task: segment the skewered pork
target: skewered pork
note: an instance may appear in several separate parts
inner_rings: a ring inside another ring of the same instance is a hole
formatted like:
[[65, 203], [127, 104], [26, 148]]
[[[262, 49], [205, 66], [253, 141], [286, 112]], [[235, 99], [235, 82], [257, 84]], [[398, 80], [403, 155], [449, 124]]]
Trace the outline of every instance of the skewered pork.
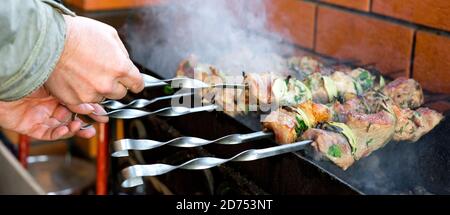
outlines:
[[383, 93], [387, 96], [392, 98], [395, 104], [396, 104], [401, 108], [405, 108], [407, 107], [412, 108], [416, 108], [420, 107], [423, 103], [424, 99], [423, 93], [419, 83], [412, 79], [408, 79], [401, 77], [387, 84], [383, 89]]
[[[227, 76], [211, 65], [205, 64], [199, 64], [194, 56], [180, 63], [176, 75], [183, 78], [183, 76], [197, 79], [209, 84], [213, 85], [217, 84], [232, 83], [243, 83], [243, 76]], [[201, 91], [200, 95], [205, 99], [211, 102], [220, 105], [224, 110], [235, 111], [244, 111], [245, 107], [241, 106], [236, 106], [235, 103], [243, 103], [243, 101], [237, 101], [245, 99], [241, 96], [243, 91], [242, 89], [223, 88], [206, 88]]]
[[294, 107], [284, 107], [270, 113], [263, 121], [263, 126], [266, 130], [270, 130], [274, 131], [276, 142], [280, 144], [292, 143], [306, 130], [314, 127], [319, 123], [323, 122], [330, 121], [331, 117], [331, 112], [325, 105], [314, 103], [310, 101], [307, 101]]
[[316, 157], [316, 159], [323, 159], [324, 156], [340, 167], [345, 170], [354, 163], [354, 159], [351, 152], [351, 148], [346, 137], [342, 133], [313, 128], [307, 130], [302, 136], [301, 138], [315, 140], [311, 145], [315, 151], [313, 153]]
[[[275, 71], [276, 76], [272, 73], [245, 73], [242, 82], [248, 84], [248, 89], [240, 91], [240, 98], [250, 98], [244, 102], [247, 106], [250, 100], [257, 105], [274, 103], [284, 106], [272, 112], [264, 119], [263, 124], [264, 129], [273, 131], [278, 144], [286, 144], [294, 142], [300, 139], [313, 139], [312, 147], [318, 156], [327, 158], [345, 170], [357, 160], [369, 155], [374, 151], [382, 147], [391, 140], [404, 140], [415, 141], [435, 127], [444, 117], [436, 111], [425, 108], [414, 109], [423, 104], [423, 93], [419, 84], [413, 79], [400, 78], [393, 81], [384, 86], [384, 79], [380, 76], [379, 84], [375, 84], [375, 77], [366, 70], [360, 68], [353, 70], [346, 69], [339, 71], [330, 72], [320, 62], [308, 57], [302, 58], [291, 58], [286, 61], [286, 66], [296, 73], [296, 77], [277, 75], [285, 73], [283, 65], [283, 72]], [[226, 83], [228, 79], [214, 67], [198, 64], [193, 60], [183, 62], [176, 75], [193, 77], [209, 83]], [[215, 94], [214, 100], [223, 105], [232, 104], [237, 102], [235, 91], [208, 89], [208, 93]]]
[[409, 141], [414, 142], [434, 128], [443, 118], [443, 115], [435, 111], [428, 108], [420, 108], [416, 110], [406, 109], [401, 109], [397, 107], [394, 107], [395, 114], [397, 117], [397, 122], [395, 130], [394, 140], [401, 141]]
[[[416, 111], [408, 109], [402, 109], [393, 104], [390, 98], [385, 96], [381, 93], [369, 93], [360, 99], [352, 99], [343, 104], [336, 103], [328, 109], [330, 111], [320, 111], [331, 117], [325, 117], [317, 120], [315, 126], [309, 127], [305, 130], [293, 129], [293, 122], [297, 121], [296, 126], [300, 126], [302, 115], [295, 115], [295, 112], [289, 113], [286, 108], [282, 109], [285, 117], [284, 119], [278, 118], [278, 120], [290, 120], [292, 129], [288, 132], [279, 124], [283, 121], [276, 121], [278, 110], [269, 114], [270, 122], [263, 122], [264, 128], [274, 131], [277, 143], [284, 144], [304, 139], [309, 139], [314, 141], [312, 145], [319, 157], [326, 157], [344, 170], [353, 164], [353, 162], [369, 155], [374, 151], [382, 147], [391, 140], [406, 140], [415, 141], [436, 126], [442, 118], [441, 114], [435, 111], [425, 108], [421, 108]], [[348, 137], [345, 141], [348, 147], [342, 144], [344, 142], [341, 136]], [[305, 116], [314, 119], [310, 114]], [[330, 122], [332, 119], [339, 122]], [[351, 154], [352, 159], [348, 159]], [[403, 127], [404, 131], [399, 130]], [[350, 147], [351, 153], [347, 148]], [[370, 109], [366, 106], [370, 105]]]

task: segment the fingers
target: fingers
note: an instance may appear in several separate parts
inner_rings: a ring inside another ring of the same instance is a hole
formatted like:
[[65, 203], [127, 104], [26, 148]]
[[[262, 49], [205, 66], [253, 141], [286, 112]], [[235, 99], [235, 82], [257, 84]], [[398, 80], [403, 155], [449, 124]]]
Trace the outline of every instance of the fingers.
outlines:
[[49, 140], [56, 140], [66, 138], [68, 138], [72, 136], [68, 127], [66, 126], [59, 126], [54, 129], [50, 129], [49, 132]]
[[94, 137], [96, 135], [96, 131], [94, 127], [91, 127], [83, 130], [79, 130], [75, 135], [82, 138], [86, 138], [88, 139]]
[[71, 121], [67, 124], [64, 124], [55, 119], [50, 119], [46, 121], [46, 122], [35, 127], [26, 134], [29, 136], [38, 139], [51, 141], [60, 139], [64, 139], [72, 137], [75, 135], [84, 138], [91, 138], [95, 136], [96, 132], [95, 128], [91, 127], [80, 131], [82, 123], [78, 118], [73, 121]]
[[72, 114], [72, 112], [67, 108], [61, 105], [58, 105], [58, 106], [53, 113], [52, 117], [60, 122], [66, 122], [70, 121]]
[[71, 137], [75, 135], [82, 138], [90, 138], [94, 137], [96, 132], [94, 127], [91, 127], [85, 130], [80, 130], [82, 125], [82, 123], [80, 119], [73, 120], [75, 121], [70, 122], [68, 126], [70, 130], [71, 131], [62, 138], [66, 138]]
[[119, 82], [129, 89], [130, 90], [135, 93], [138, 93], [144, 89], [144, 83], [142, 75], [139, 71], [139, 70], [130, 60], [131, 68], [126, 72], [125, 76], [123, 76], [119, 78]]
[[106, 92], [101, 95], [103, 95], [107, 98], [112, 99], [121, 99], [126, 95], [128, 90], [127, 89], [124, 85], [118, 82], [114, 82], [113, 84], [112, 82], [112, 90]]
[[71, 111], [75, 113], [87, 115], [92, 113], [96, 110], [95, 109], [91, 104], [85, 103], [84, 104], [74, 105], [66, 105], [67, 108]]
[[[53, 140], [64, 139], [69, 138], [75, 135], [85, 138], [92, 138], [95, 134], [95, 129], [91, 128], [84, 130], [80, 130], [82, 125], [82, 121], [78, 118], [71, 120], [72, 113], [65, 107], [61, 105], [55, 109], [53, 115], [42, 123], [34, 127], [30, 131], [27, 135], [37, 139], [53, 141]], [[95, 111], [100, 112], [103, 110], [100, 105], [96, 104], [94, 105], [88, 104], [93, 110], [91, 113]], [[82, 110], [87, 106], [79, 105], [74, 107], [78, 110]], [[104, 122], [105, 119], [100, 117], [98, 120]]]
[[70, 123], [68, 124], [65, 123], [58, 120], [54, 118], [51, 118], [47, 120], [42, 124], [41, 124], [35, 129], [31, 132], [31, 136], [39, 139], [46, 140], [55, 140], [72, 137], [75, 133], [73, 131], [77, 130], [81, 127], [79, 124], [77, 129], [76, 125], [71, 128], [69, 127]]
[[32, 129], [27, 135], [33, 138], [39, 139], [42, 140], [46, 140], [50, 141], [57, 140], [65, 136], [69, 133], [69, 129], [67, 126], [63, 125], [53, 127], [43, 124], [40, 125]]
[[94, 127], [89, 128], [81, 130], [82, 125], [83, 123], [81, 119], [77, 117], [73, 120], [71, 120], [72, 112], [68, 108], [70, 108], [75, 111], [87, 114], [93, 119], [98, 122], [105, 123], [110, 119], [106, 116], [98, 116], [107, 113], [100, 104], [84, 104], [80, 105], [68, 105], [67, 108], [63, 106], [62, 105], [56, 108], [51, 118], [47, 119], [44, 123], [33, 131], [33, 137], [40, 139], [47, 140], [51, 140], [64, 139], [69, 138], [75, 135], [84, 138], [91, 138], [95, 136], [96, 132]]
[[107, 116], [100, 116], [107, 113], [101, 105], [97, 104], [91, 104], [94, 109], [94, 113], [96, 114], [89, 114], [89, 118], [90, 117], [98, 122], [103, 123], [105, 123], [109, 121], [109, 117]]
[[76, 119], [76, 120], [70, 122], [68, 125], [69, 130], [72, 135], [79, 131], [81, 129], [82, 123], [81, 121]]
[[91, 138], [95, 136], [96, 132], [94, 127], [90, 127], [86, 129], [81, 130], [81, 128], [83, 123], [80, 118], [76, 118], [75, 120], [70, 122], [67, 127], [69, 128], [69, 132], [63, 136], [59, 138], [69, 138], [75, 135], [82, 138]]
[[45, 125], [43, 124], [33, 131], [30, 136], [43, 140], [47, 140], [51, 141], [61, 139], [66, 139], [74, 136], [75, 135], [84, 138], [91, 138], [95, 136], [96, 132], [94, 126], [84, 130], [80, 130], [82, 123], [80, 119], [76, 119], [70, 122], [66, 125], [61, 124], [57, 125], [55, 120], [52, 120], [50, 125]]

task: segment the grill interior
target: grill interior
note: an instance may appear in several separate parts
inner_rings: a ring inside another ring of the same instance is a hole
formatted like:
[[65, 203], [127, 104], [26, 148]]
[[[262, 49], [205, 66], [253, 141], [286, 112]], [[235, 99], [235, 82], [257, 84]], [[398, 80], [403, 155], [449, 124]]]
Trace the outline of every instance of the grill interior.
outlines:
[[[415, 143], [398, 142], [390, 143], [363, 159], [347, 170], [343, 171], [331, 163], [324, 161], [316, 161], [303, 151], [249, 162], [230, 163], [204, 171], [195, 171], [179, 170], [160, 176], [146, 179], [144, 186], [130, 189], [120, 188], [121, 179], [120, 170], [133, 163], [159, 163], [178, 164], [195, 157], [203, 156], [230, 157], [246, 149], [270, 147], [276, 144], [271, 140], [263, 140], [232, 146], [211, 145], [194, 149], [183, 149], [167, 146], [140, 153], [131, 153], [130, 158], [112, 158], [111, 178], [115, 179], [111, 182], [115, 193], [140, 194], [168, 193], [160, 188], [160, 183], [166, 185], [172, 193], [181, 194], [347, 194], [450, 194], [450, 161], [448, 160], [450, 148], [447, 135], [450, 131], [449, 112], [447, 110], [445, 120], [430, 132]], [[143, 138], [163, 141], [182, 136], [191, 136], [212, 139], [235, 133], [248, 133], [261, 130], [258, 115], [235, 116], [214, 112], [204, 112], [173, 118], [151, 117], [125, 121], [125, 138]], [[141, 64], [141, 71], [160, 78], [172, 78], [174, 73], [167, 71], [152, 71], [152, 65], [148, 65], [149, 54], [142, 50], [130, 50], [130, 54], [137, 64]], [[130, 22], [139, 24], [139, 16], [125, 13], [117, 14], [94, 13], [90, 16], [120, 27]], [[449, 97], [445, 95], [426, 93], [426, 105], [438, 109], [440, 102], [450, 102]], [[146, 91], [140, 94], [124, 99], [124, 101], [136, 98], [152, 98], [163, 95], [162, 91]], [[128, 40], [130, 32], [121, 32], [125, 42], [132, 46], [138, 46], [146, 43], [145, 38]], [[141, 23], [143, 31], [157, 32], [157, 26]], [[297, 53], [306, 53], [303, 48], [291, 44], [283, 44], [295, 48]], [[174, 68], [184, 56], [172, 57]], [[339, 63], [352, 65], [360, 63], [354, 60], [346, 60]], [[147, 108], [154, 110], [166, 104], [158, 103]], [[371, 69], [374, 64], [366, 64], [365, 67]]]

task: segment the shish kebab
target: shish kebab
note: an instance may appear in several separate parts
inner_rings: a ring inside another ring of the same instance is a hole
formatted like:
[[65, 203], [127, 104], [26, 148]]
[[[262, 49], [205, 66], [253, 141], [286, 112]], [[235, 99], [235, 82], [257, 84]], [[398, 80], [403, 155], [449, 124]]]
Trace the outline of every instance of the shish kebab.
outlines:
[[[376, 77], [366, 70], [361, 68], [351, 70], [346, 68], [340, 71], [335, 71], [325, 67], [318, 61], [306, 56], [307, 57], [293, 57], [283, 61], [275, 57], [276, 70], [271, 72], [251, 73], [245, 73], [242, 75], [227, 75], [212, 65], [197, 63], [196, 57], [192, 57], [180, 63], [176, 74], [181, 77], [185, 76], [201, 80], [209, 84], [234, 83], [243, 83], [249, 87], [244, 90], [241, 90], [213, 88], [203, 90], [202, 95], [206, 97], [213, 95], [213, 101], [225, 107], [234, 107], [237, 105], [237, 111], [246, 111], [248, 107], [245, 107], [252, 99], [259, 104], [270, 104], [275, 103], [286, 106], [299, 104], [307, 100], [312, 100], [317, 103], [325, 104], [335, 102], [336, 100], [343, 101], [362, 95], [366, 92], [374, 88], [383, 88], [385, 84], [384, 78], [380, 75], [378, 84], [375, 83]], [[423, 93], [419, 84], [414, 79], [404, 79], [398, 82], [399, 86], [395, 86], [383, 89], [383, 93], [396, 101], [401, 107], [418, 108], [423, 102]], [[405, 99], [402, 97], [413, 97], [410, 104], [405, 103], [399, 104]], [[294, 73], [296, 77], [291, 77]]]
[[[419, 84], [414, 79], [398, 78], [385, 86], [383, 76], [379, 77], [379, 83], [375, 84], [375, 76], [363, 69], [331, 72], [325, 69], [321, 63], [309, 57], [298, 58], [294, 57], [287, 60], [281, 68], [286, 68], [297, 73], [301, 81], [286, 75], [287, 71], [280, 71], [274, 75], [270, 73], [259, 74], [255, 73], [245, 74], [241, 80], [237, 77], [234, 81], [242, 81], [248, 85], [247, 89], [237, 93], [246, 95], [240, 98], [256, 98], [258, 104], [264, 104], [277, 103], [284, 106], [272, 112], [263, 120], [263, 128], [274, 132], [276, 142], [280, 144], [292, 143], [298, 140], [311, 139], [314, 151], [317, 156], [329, 159], [344, 170], [363, 157], [382, 147], [392, 139], [398, 141], [402, 140], [415, 141], [435, 127], [443, 118], [442, 114], [427, 108], [419, 108], [423, 102], [423, 93]], [[176, 75], [181, 76], [190, 76], [211, 83], [222, 83], [228, 78], [212, 66], [199, 64], [191, 59], [181, 63]], [[212, 91], [202, 93], [213, 93], [215, 101], [224, 106], [238, 104], [234, 89], [212, 89]], [[243, 103], [248, 106], [248, 99]]]

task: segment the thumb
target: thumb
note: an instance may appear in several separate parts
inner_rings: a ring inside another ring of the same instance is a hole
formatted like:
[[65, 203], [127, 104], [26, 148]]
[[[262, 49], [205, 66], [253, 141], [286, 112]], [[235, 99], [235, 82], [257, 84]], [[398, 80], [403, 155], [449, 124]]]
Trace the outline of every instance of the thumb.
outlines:
[[95, 110], [95, 109], [91, 104], [83, 103], [85, 104], [73, 105], [66, 105], [67, 108], [71, 111], [75, 113], [81, 114], [85, 115], [93, 113]]

